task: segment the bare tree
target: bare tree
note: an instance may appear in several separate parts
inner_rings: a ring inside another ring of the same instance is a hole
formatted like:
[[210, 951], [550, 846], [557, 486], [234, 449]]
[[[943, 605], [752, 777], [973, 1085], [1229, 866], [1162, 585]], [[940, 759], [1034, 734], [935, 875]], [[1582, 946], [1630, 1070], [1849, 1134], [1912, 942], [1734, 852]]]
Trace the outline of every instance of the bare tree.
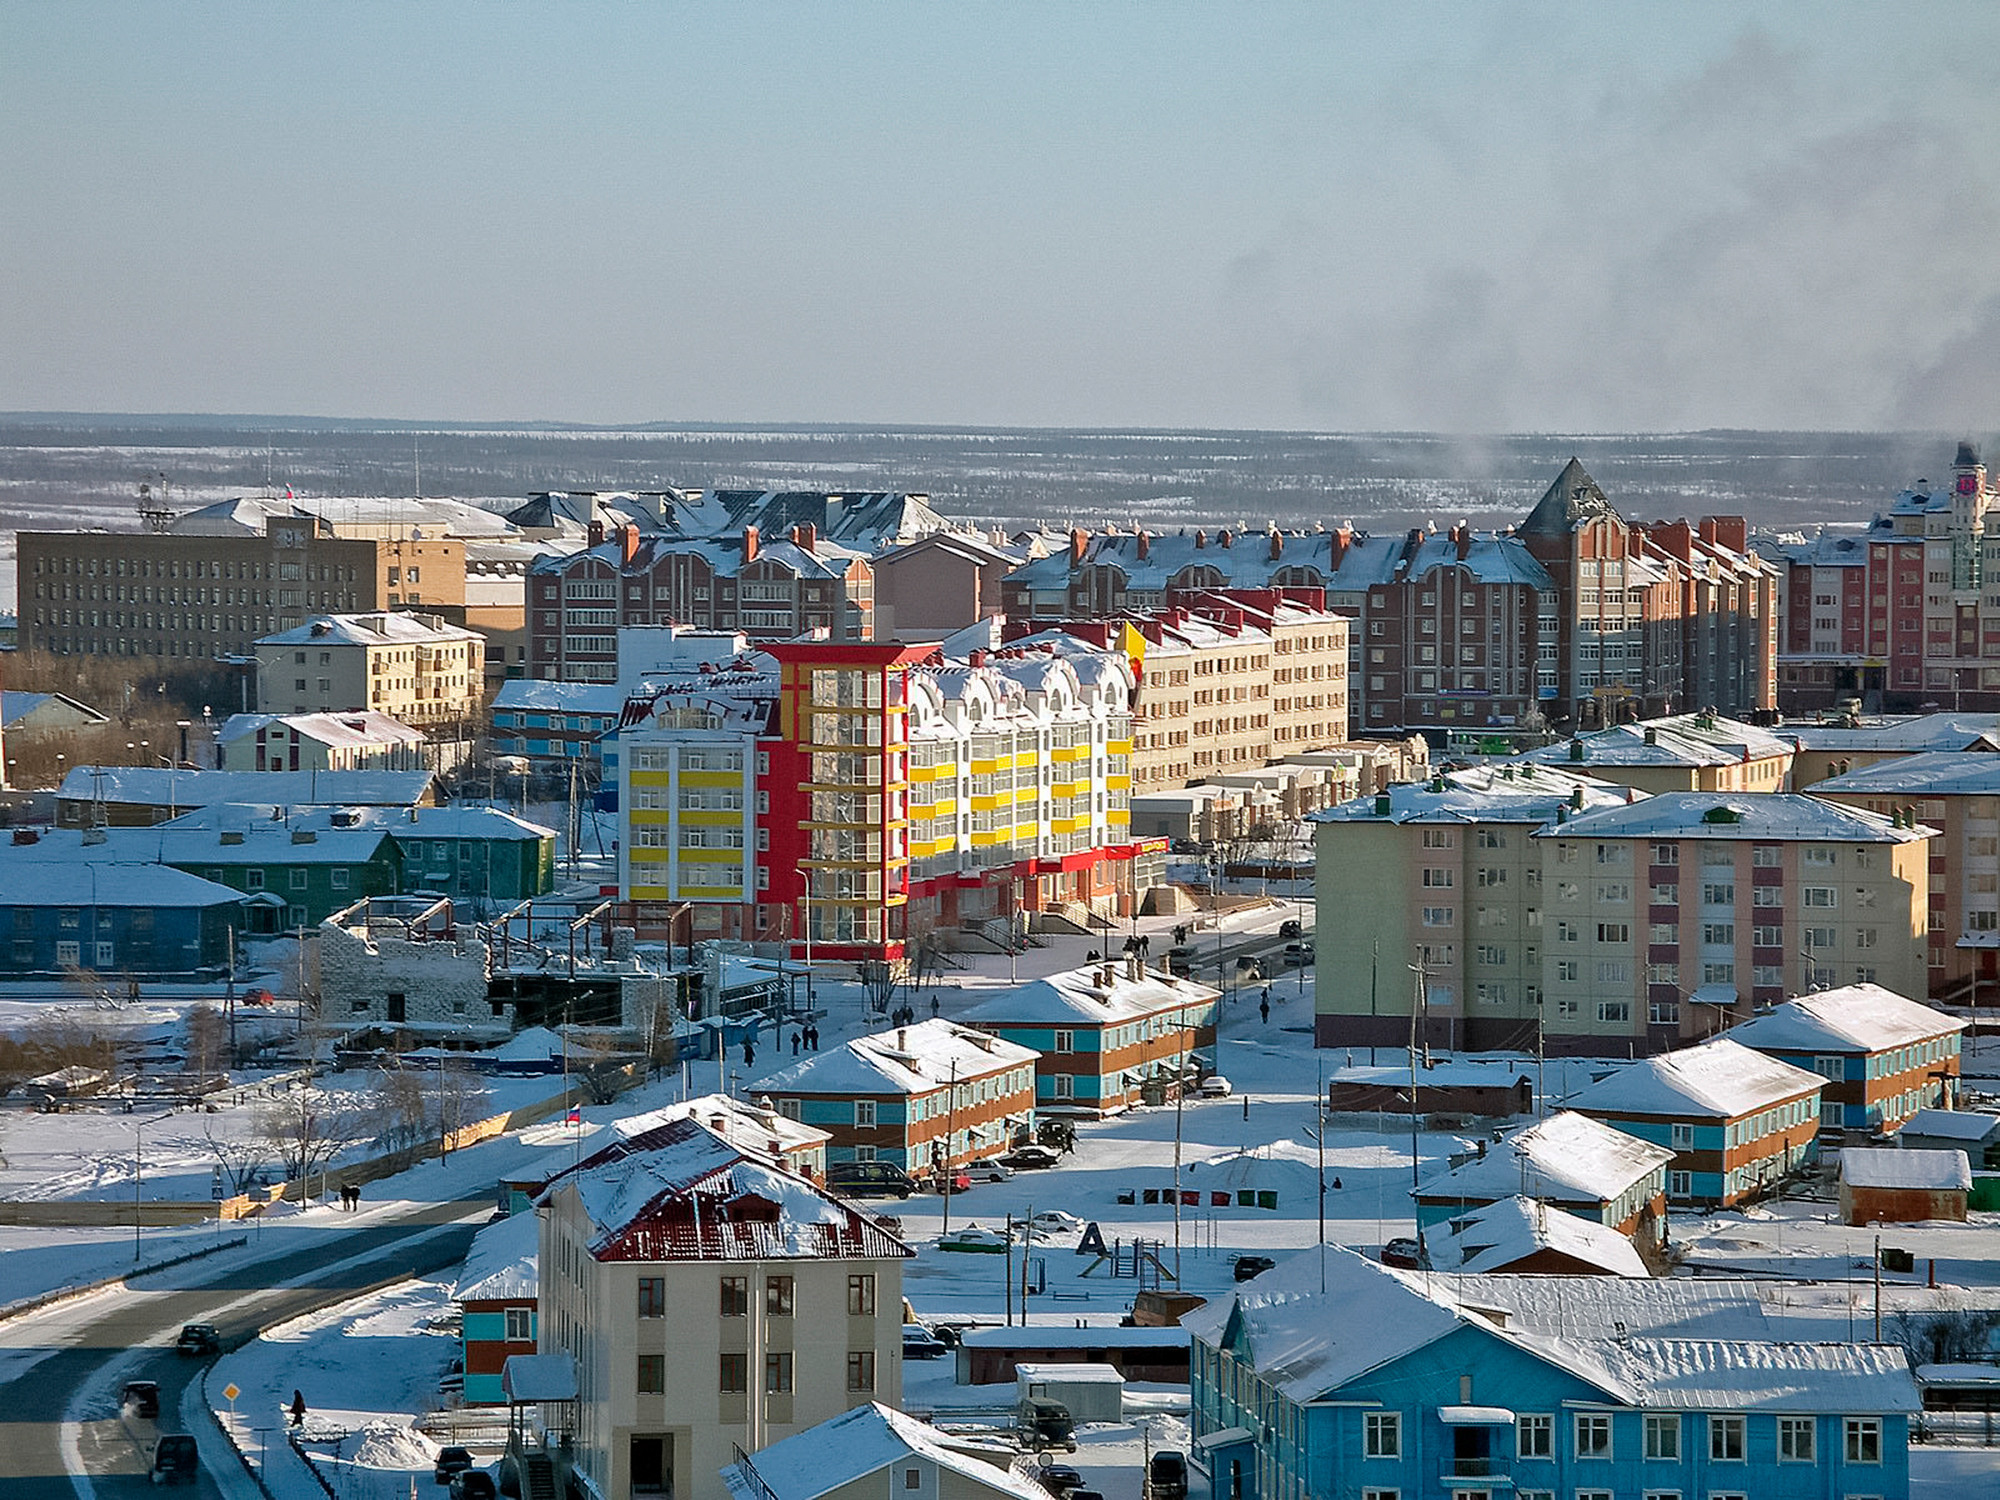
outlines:
[[412, 1070], [397, 1068], [386, 1070], [379, 1075], [369, 1097], [370, 1127], [379, 1146], [387, 1151], [396, 1152], [413, 1149], [428, 1137], [424, 1088], [420, 1077]]
[[1916, 1364], [1985, 1361], [1992, 1357], [1994, 1331], [2000, 1328], [2000, 1310], [1963, 1304], [1941, 1293], [1930, 1308], [1899, 1311], [1893, 1318], [1894, 1336]]
[[259, 1174], [271, 1158], [270, 1145], [255, 1132], [242, 1136], [217, 1135], [212, 1124], [204, 1123], [204, 1131], [207, 1147], [231, 1192], [241, 1195], [256, 1185]]
[[189, 1011], [186, 1023], [188, 1068], [197, 1075], [199, 1088], [205, 1091], [212, 1079], [225, 1071], [225, 1056], [227, 1023], [219, 1011], [211, 1004], [197, 1004]]
[[445, 1058], [438, 1069], [434, 1085], [430, 1093], [434, 1106], [434, 1121], [441, 1154], [449, 1154], [451, 1135], [482, 1118], [488, 1105], [488, 1092], [482, 1079], [462, 1060]]
[[369, 1114], [363, 1102], [350, 1095], [308, 1085], [259, 1107], [253, 1121], [253, 1133], [280, 1161], [288, 1177], [301, 1182], [324, 1169], [349, 1145], [368, 1137]]

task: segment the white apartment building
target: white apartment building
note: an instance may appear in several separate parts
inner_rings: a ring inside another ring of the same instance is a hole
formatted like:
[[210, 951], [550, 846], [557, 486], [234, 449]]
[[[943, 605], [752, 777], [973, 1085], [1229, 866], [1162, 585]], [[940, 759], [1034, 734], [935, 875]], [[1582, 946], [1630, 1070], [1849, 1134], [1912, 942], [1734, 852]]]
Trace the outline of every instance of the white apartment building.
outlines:
[[573, 1464], [589, 1493], [604, 1497], [662, 1493], [686, 1500], [724, 1500], [720, 1470], [734, 1460], [861, 1405], [901, 1402], [902, 1263], [914, 1253], [864, 1212], [685, 1118], [645, 1133], [646, 1148], [620, 1141], [554, 1180], [539, 1196], [540, 1352], [574, 1358], [579, 1394]]
[[480, 633], [452, 625], [439, 616], [411, 612], [320, 616], [257, 641], [259, 708], [270, 713], [372, 711], [414, 726], [465, 720], [479, 715], [483, 699], [485, 643]]

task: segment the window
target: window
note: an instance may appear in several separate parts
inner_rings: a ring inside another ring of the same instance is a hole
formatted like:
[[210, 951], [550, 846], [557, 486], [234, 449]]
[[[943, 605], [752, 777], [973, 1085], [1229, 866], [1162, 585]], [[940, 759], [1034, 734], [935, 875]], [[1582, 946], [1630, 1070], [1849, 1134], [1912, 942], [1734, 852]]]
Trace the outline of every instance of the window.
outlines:
[[723, 1394], [747, 1394], [747, 1355], [741, 1352], [729, 1353], [720, 1354], [718, 1389]]
[[1609, 1414], [1594, 1414], [1580, 1413], [1575, 1416], [1575, 1453], [1580, 1458], [1598, 1458], [1609, 1459], [1612, 1455], [1612, 1441], [1611, 1420]]
[[1803, 905], [1808, 908], [1831, 909], [1837, 907], [1837, 893], [1834, 887], [1808, 886], [1803, 888]]
[[871, 1392], [875, 1390], [875, 1353], [871, 1351], [849, 1351], [847, 1358], [847, 1390], [851, 1392]]
[[1362, 1489], [1363, 1500], [1400, 1500], [1400, 1491], [1395, 1488], [1375, 1488], [1371, 1487]]
[[1062, 1053], [1073, 1052], [1075, 1048], [1073, 1030], [1056, 1030], [1053, 1039], [1053, 1050]]
[[767, 1316], [789, 1317], [794, 1315], [795, 1297], [795, 1283], [793, 1275], [769, 1275], [765, 1285], [765, 1309]]
[[1845, 1460], [1851, 1464], [1879, 1464], [1882, 1460], [1882, 1428], [1880, 1419], [1873, 1417], [1848, 1417], [1843, 1420]]
[[863, 1099], [854, 1101], [854, 1125], [858, 1128], [874, 1128], [876, 1124], [876, 1101]]
[[1778, 1420], [1778, 1455], [1781, 1462], [1815, 1463], [1816, 1421], [1811, 1417], [1781, 1416]]
[[787, 1394], [793, 1391], [793, 1355], [789, 1352], [767, 1354], [765, 1358], [765, 1391], [769, 1394]]
[[1694, 1127], [1692, 1123], [1677, 1123], [1670, 1123], [1670, 1145], [1677, 1150], [1693, 1149], [1694, 1144]]
[[663, 1394], [665, 1389], [665, 1356], [661, 1354], [642, 1354], [637, 1357], [636, 1390], [642, 1394]]
[[1668, 1172], [1668, 1192], [1670, 1197], [1680, 1199], [1692, 1197], [1691, 1172], [1682, 1170]]
[[1365, 1415], [1364, 1440], [1364, 1456], [1372, 1458], [1400, 1458], [1400, 1413], [1370, 1412]]
[[637, 1315], [641, 1317], [661, 1317], [665, 1315], [665, 1282], [663, 1277], [639, 1277], [637, 1283]]
[[1710, 1461], [1741, 1462], [1745, 1456], [1745, 1418], [1740, 1415], [1712, 1415], [1708, 1418]]
[[872, 1274], [858, 1274], [847, 1277], [847, 1311], [850, 1316], [874, 1316], [876, 1311], [876, 1277]]
[[1544, 1415], [1519, 1415], [1516, 1420], [1517, 1456], [1523, 1458], [1548, 1458], [1553, 1456], [1553, 1416]]
[[1623, 944], [1630, 941], [1630, 925], [1622, 922], [1599, 922], [1597, 926], [1597, 942]]
[[504, 1308], [505, 1338], [507, 1342], [529, 1342], [533, 1340], [533, 1309], [522, 1307]]
[[719, 1315], [723, 1317], [748, 1317], [748, 1279], [743, 1276], [725, 1276], [720, 1279], [720, 1300]]

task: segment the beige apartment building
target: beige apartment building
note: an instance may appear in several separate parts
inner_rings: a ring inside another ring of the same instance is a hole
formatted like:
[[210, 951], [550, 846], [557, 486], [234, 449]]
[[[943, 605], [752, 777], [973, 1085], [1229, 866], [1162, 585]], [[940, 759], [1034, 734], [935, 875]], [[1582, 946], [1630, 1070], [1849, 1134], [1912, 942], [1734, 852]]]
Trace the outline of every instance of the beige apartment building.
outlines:
[[589, 1494], [668, 1494], [687, 1500], [720, 1500], [727, 1493], [718, 1471], [735, 1459], [872, 1401], [901, 1404], [902, 1263], [914, 1253], [867, 1213], [684, 1119], [646, 1134], [647, 1150], [615, 1144], [552, 1182], [539, 1196], [539, 1351], [574, 1359], [580, 1396], [572, 1461]]
[[456, 626], [433, 614], [329, 614], [257, 641], [260, 709], [272, 713], [339, 712], [364, 708], [417, 727], [464, 720], [479, 715], [484, 695], [484, 639], [477, 632]]

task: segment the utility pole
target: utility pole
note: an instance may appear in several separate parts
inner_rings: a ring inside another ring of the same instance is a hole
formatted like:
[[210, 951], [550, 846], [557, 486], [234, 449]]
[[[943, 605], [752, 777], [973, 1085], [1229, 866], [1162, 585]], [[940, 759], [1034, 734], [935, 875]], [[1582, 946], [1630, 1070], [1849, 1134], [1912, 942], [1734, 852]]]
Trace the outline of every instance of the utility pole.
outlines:
[[1410, 966], [1416, 975], [1409, 1032], [1408, 1061], [1410, 1080], [1410, 1114], [1413, 1188], [1420, 1186], [1418, 1059], [1419, 1019], [1427, 1003], [1427, 975], [1421, 947], [1418, 962]]

